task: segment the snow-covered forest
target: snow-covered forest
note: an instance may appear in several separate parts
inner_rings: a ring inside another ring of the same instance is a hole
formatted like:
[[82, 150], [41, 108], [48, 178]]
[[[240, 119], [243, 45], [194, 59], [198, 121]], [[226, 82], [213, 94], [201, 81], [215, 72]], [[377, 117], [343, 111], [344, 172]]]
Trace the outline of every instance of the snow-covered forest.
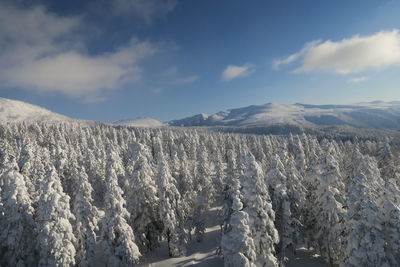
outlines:
[[400, 147], [390, 139], [372, 140], [350, 140], [318, 139], [310, 134], [280, 136], [225, 134], [199, 129], [148, 129], [70, 124], [0, 124], [0, 230], [0, 266], [131, 266], [140, 262], [142, 256], [167, 241], [170, 257], [184, 256], [189, 240], [202, 241], [205, 229], [204, 214], [213, 207], [219, 207], [218, 218], [221, 230], [220, 255], [226, 266], [283, 266], [286, 254], [300, 246], [312, 247], [328, 264], [343, 266], [400, 266]]

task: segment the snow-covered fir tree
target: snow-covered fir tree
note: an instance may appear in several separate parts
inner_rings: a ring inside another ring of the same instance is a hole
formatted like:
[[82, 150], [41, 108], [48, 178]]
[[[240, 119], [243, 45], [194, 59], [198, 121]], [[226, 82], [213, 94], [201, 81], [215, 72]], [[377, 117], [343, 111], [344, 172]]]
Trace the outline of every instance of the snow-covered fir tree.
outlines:
[[161, 160], [159, 163], [157, 178], [158, 193], [161, 205], [159, 209], [161, 219], [164, 227], [163, 232], [167, 240], [170, 256], [176, 257], [185, 255], [186, 251], [186, 245], [187, 236], [182, 218], [181, 199], [179, 192], [176, 187], [173, 178], [165, 161]]
[[96, 207], [92, 204], [93, 200], [92, 196], [93, 190], [91, 185], [89, 182], [84, 166], [77, 166], [72, 173], [74, 176], [74, 181], [73, 189], [74, 187], [73, 212], [76, 218], [75, 227], [75, 233], [77, 240], [77, 246], [78, 250], [76, 259], [79, 266], [91, 266], [95, 263], [96, 241], [96, 232], [98, 231], [99, 213]]
[[70, 197], [64, 193], [59, 177], [53, 166], [49, 165], [47, 168], [47, 173], [42, 182], [41, 193], [37, 206], [36, 217], [35, 215], [37, 238], [36, 242], [39, 255], [39, 259], [38, 266], [70, 266], [75, 264], [76, 248], [76, 238], [74, 234], [72, 225], [74, 222], [75, 218], [70, 209]]
[[290, 250], [296, 251], [300, 244], [315, 249], [328, 264], [347, 266], [398, 266], [400, 259], [399, 185], [400, 147], [397, 139], [325, 135], [278, 136], [226, 134], [200, 129], [148, 129], [74, 124], [22, 123], [0, 124], [0, 240], [0, 264], [6, 266], [89, 266], [103, 264], [110, 266], [130, 266], [139, 262], [140, 257], [164, 242], [168, 243], [171, 256], [183, 256], [188, 247], [191, 233], [201, 237], [215, 207], [222, 206], [215, 220], [220, 223], [222, 232], [221, 251], [226, 265], [246, 266], [283, 265]]
[[134, 233], [127, 221], [130, 217], [130, 215], [126, 208], [126, 203], [123, 197], [123, 192], [118, 183], [118, 179], [116, 171], [120, 167], [114, 159], [118, 157], [112, 149], [108, 148], [106, 175], [106, 189], [104, 197], [105, 207], [105, 216], [103, 220], [102, 231], [101, 235], [107, 260], [107, 266], [131, 266], [137, 263], [141, 255], [135, 241]]
[[343, 260], [344, 240], [343, 234], [344, 230], [343, 223], [345, 212], [346, 212], [345, 208], [344, 198], [342, 195], [345, 190], [338, 163], [333, 155], [328, 152], [325, 156], [325, 166], [322, 166], [321, 174], [316, 182], [315, 192], [311, 192], [311, 194], [316, 194], [312, 205], [315, 218], [314, 233], [313, 239], [318, 252], [328, 259], [331, 265], [338, 264]]
[[127, 177], [129, 185], [129, 189], [126, 193], [127, 199], [127, 208], [131, 215], [130, 220], [137, 237], [137, 243], [144, 251], [155, 247], [158, 243], [158, 237], [161, 227], [157, 227], [160, 220], [158, 215], [159, 205], [159, 199], [157, 195], [157, 189], [154, 177], [154, 173], [149, 162], [150, 152], [148, 148], [141, 144], [134, 144], [133, 149], [134, 150], [130, 164], [132, 164], [132, 170], [127, 173], [131, 177]]
[[273, 208], [274, 208], [276, 217], [275, 222], [276, 227], [279, 232], [279, 242], [277, 250], [278, 257], [280, 264], [283, 264], [285, 257], [285, 252], [287, 248], [294, 249], [295, 245], [294, 243], [297, 237], [296, 226], [297, 221], [292, 217], [290, 197], [288, 193], [288, 189], [286, 184], [287, 178], [285, 174], [284, 166], [280, 159], [279, 155], [276, 155], [272, 161], [272, 167], [266, 176], [266, 183], [269, 187], [269, 191], [271, 192]]
[[381, 205], [381, 218], [383, 222], [383, 226], [385, 242], [385, 249], [389, 262], [391, 266], [395, 266], [400, 265], [400, 203], [400, 190], [393, 178], [385, 183], [385, 190], [381, 192], [383, 196], [380, 201]]
[[273, 210], [267, 187], [264, 181], [261, 168], [252, 154], [248, 154], [242, 157], [242, 161], [240, 165], [240, 175], [242, 198], [244, 205], [243, 211], [247, 213], [249, 217], [249, 227], [250, 227], [257, 257], [256, 260], [258, 266], [278, 266], [278, 262], [275, 256], [275, 244], [279, 242], [278, 232], [275, 227], [274, 223], [275, 217], [275, 213]]
[[229, 223], [223, 234], [221, 241], [221, 250], [224, 260], [225, 267], [235, 266], [234, 267], [244, 266], [249, 267], [255, 267], [257, 257], [255, 245], [252, 237], [252, 233], [249, 225], [250, 223], [248, 214], [243, 210], [243, 203], [241, 202], [240, 183], [238, 180], [237, 185], [232, 194], [232, 199], [231, 214], [229, 217]]
[[385, 243], [382, 225], [380, 220], [379, 199], [379, 195], [382, 189], [382, 180], [380, 177], [376, 162], [367, 156], [361, 156], [360, 160], [359, 173], [352, 180], [348, 190], [348, 196], [347, 201], [348, 211], [345, 217], [345, 226], [348, 232], [347, 239], [347, 246], [345, 251], [344, 266], [364, 266], [368, 265], [377, 266], [389, 266], [389, 262], [385, 250]]
[[4, 266], [31, 266], [35, 264], [36, 254], [34, 244], [36, 238], [34, 228], [34, 210], [32, 205], [32, 201], [29, 195], [25, 180], [27, 179], [18, 172], [18, 164], [13, 160], [10, 162], [6, 162], [3, 167], [6, 170], [0, 178], [1, 189], [1, 210], [2, 216], [0, 225], [2, 230], [0, 234], [1, 246], [0, 263]]

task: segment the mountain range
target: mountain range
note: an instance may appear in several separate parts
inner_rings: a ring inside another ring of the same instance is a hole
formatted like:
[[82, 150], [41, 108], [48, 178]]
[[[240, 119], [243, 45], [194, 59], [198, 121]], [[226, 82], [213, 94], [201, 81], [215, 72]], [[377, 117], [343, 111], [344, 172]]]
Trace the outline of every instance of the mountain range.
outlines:
[[377, 101], [372, 102], [360, 103], [349, 105], [311, 105], [298, 103], [290, 105], [271, 103], [260, 105], [253, 105], [241, 108], [232, 109], [221, 111], [211, 115], [205, 114], [199, 114], [195, 116], [169, 122], [170, 126], [219, 126], [242, 127], [268, 126], [279, 125], [288, 125], [307, 128], [334, 126], [350, 126], [360, 128], [390, 129], [395, 130], [400, 129], [400, 101], [387, 102]]
[[[230, 109], [218, 112], [210, 115], [206, 114], [199, 114], [194, 116], [163, 123], [155, 119], [142, 117], [131, 119], [120, 120], [109, 124], [116, 126], [145, 127], [179, 126], [192, 127], [256, 127], [289, 126], [310, 129], [325, 127], [345, 126], [357, 128], [400, 130], [400, 101], [385, 102], [381, 101], [375, 101], [373, 102], [366, 102], [347, 105], [313, 105], [296, 103], [291, 105], [274, 103], [269, 103], [262, 105], [253, 105], [241, 108]], [[94, 121], [84, 121], [70, 118], [34, 105], [19, 101], [2, 98], [0, 98], [0, 121], [12, 122], [31, 121], [38, 121], [55, 122], [60, 121], [67, 122], [94, 123]]]
[[143, 117], [138, 117], [131, 119], [126, 119], [117, 121], [110, 123], [113, 125], [119, 126], [136, 127], [159, 127], [166, 126], [165, 124], [157, 120], [151, 118]]

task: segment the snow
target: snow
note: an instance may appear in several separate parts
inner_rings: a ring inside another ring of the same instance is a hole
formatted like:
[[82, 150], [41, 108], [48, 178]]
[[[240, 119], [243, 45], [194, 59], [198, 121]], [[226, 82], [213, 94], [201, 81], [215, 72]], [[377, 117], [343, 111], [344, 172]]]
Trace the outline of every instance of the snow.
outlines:
[[151, 118], [143, 117], [136, 117], [138, 118], [130, 119], [120, 120], [112, 123], [112, 125], [118, 126], [137, 127], [161, 127], [165, 125], [161, 122], [157, 120]]
[[159, 248], [149, 253], [142, 258], [139, 266], [148, 267], [183, 266], [206, 266], [210, 267], [217, 266], [223, 266], [223, 259], [217, 255], [217, 249], [220, 245], [221, 233], [219, 224], [217, 220], [218, 218], [218, 211], [221, 207], [213, 207], [207, 212], [206, 229], [203, 241], [198, 243], [194, 238], [188, 245], [186, 256], [173, 258], [170, 258], [168, 254], [168, 250], [166, 242], [163, 242]]
[[387, 128], [392, 129], [400, 129], [400, 123], [398, 119], [400, 115], [400, 102], [388, 102], [376, 101], [367, 103], [360, 103], [349, 105], [310, 105], [297, 103], [292, 105], [274, 103], [270, 103], [262, 105], [256, 105], [240, 108], [225, 110], [212, 115], [201, 114], [179, 120], [170, 121], [169, 124], [173, 126], [252, 126], [291, 125], [295, 125], [303, 127], [312, 127], [338, 125], [347, 125], [355, 127]]
[[[398, 118], [400, 115], [400, 101], [387, 102], [375, 101], [373, 102], [366, 102], [349, 105], [310, 105], [297, 103], [292, 105], [274, 103], [270, 103], [262, 105], [254, 105], [246, 107], [226, 110], [218, 112], [212, 115], [202, 113], [194, 116], [164, 123], [154, 119], [146, 117], [140, 117], [116, 121], [109, 124], [116, 126], [141, 127], [184, 126], [232, 126], [236, 127], [285, 125], [305, 128], [309, 128], [329, 126], [350, 126], [360, 128], [370, 128], [400, 130], [400, 122]], [[87, 124], [98, 124], [94, 121], [80, 120], [73, 119], [38, 106], [19, 101], [2, 98], [0, 98], [0, 121], [7, 122], [37, 121], [54, 122], [75, 122]]]
[[63, 115], [55, 113], [48, 110], [35, 105], [29, 104], [21, 101], [11, 100], [10, 99], [0, 98], [0, 121], [7, 122], [37, 121], [73, 121], [73, 119]]
[[[211, 267], [219, 267], [225, 265], [222, 257], [217, 254], [221, 239], [221, 231], [218, 220], [218, 212], [221, 207], [212, 207], [207, 213], [206, 229], [203, 241], [202, 242], [198, 242], [194, 239], [188, 244], [187, 255], [182, 257], [170, 258], [168, 252], [168, 248], [166, 242], [162, 242], [159, 248], [146, 254], [141, 259], [139, 266], [146, 267], [163, 267], [176, 266], [183, 267], [188, 266]], [[286, 267], [326, 267], [328, 266], [319, 255], [314, 252], [303, 247], [296, 250], [296, 255], [292, 254], [286, 255], [288, 260], [285, 264]]]
[[284, 266], [289, 267], [325, 267], [329, 266], [320, 256], [311, 250], [309, 250], [303, 247], [296, 249], [296, 254], [286, 255], [289, 259]]
[[[0, 128], [2, 133], [0, 141], [0, 242], [4, 248], [0, 260], [1, 266], [18, 266], [19, 259], [27, 265], [78, 265], [95, 262], [97, 266], [131, 266], [138, 261], [144, 266], [187, 266], [191, 265], [218, 266], [235, 262], [264, 266], [264, 262], [275, 262], [274, 257], [281, 263], [288, 256], [287, 266], [323, 266], [321, 258], [334, 265], [375, 266], [399, 266], [399, 191], [398, 186], [400, 145], [389, 138], [358, 140], [339, 142], [310, 135], [269, 136], [265, 135], [230, 135], [194, 129], [140, 129], [99, 126], [90, 127], [67, 124], [15, 124], [3, 123]], [[186, 245], [187, 231], [205, 233], [200, 243], [197, 238]], [[302, 248], [294, 255], [288, 255], [298, 246], [312, 246], [321, 256]], [[153, 252], [147, 253], [148, 249], [154, 249], [161, 239], [169, 240]], [[40, 253], [34, 257], [36, 247]], [[225, 231], [222, 238], [220, 227]], [[33, 237], [29, 233], [40, 233]]]
[[199, 266], [210, 266], [210, 267], [223, 265], [223, 260], [216, 253], [217, 246], [219, 246], [220, 234], [220, 230], [219, 226], [214, 226], [206, 229], [204, 241], [200, 242], [195, 241], [197, 240], [192, 240], [188, 247], [187, 256], [175, 258], [169, 258], [167, 245], [165, 242], [156, 250], [146, 255], [142, 262], [139, 266], [150, 266], [154, 267], [173, 266], [190, 266], [194, 265]]
[[[0, 98], [0, 122], [21, 122], [25, 121], [30, 122], [72, 122], [84, 124], [91, 124], [91, 125], [99, 123], [99, 122], [87, 120], [81, 120], [73, 119], [69, 117], [59, 114], [38, 106], [24, 102], [20, 101], [3, 98]], [[146, 127], [160, 127], [165, 125], [161, 122], [151, 118], [137, 117], [139, 118], [116, 121], [112, 123], [112, 125], [119, 126]]]

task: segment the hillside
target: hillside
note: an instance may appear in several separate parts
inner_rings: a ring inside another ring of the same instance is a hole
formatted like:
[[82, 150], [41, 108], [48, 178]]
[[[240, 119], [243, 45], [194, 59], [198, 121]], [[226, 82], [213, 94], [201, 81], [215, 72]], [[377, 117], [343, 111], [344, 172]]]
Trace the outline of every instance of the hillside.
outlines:
[[112, 123], [112, 125], [117, 126], [139, 127], [160, 127], [165, 125], [161, 122], [157, 120], [151, 118], [143, 117], [136, 117], [138, 118], [130, 119], [120, 120]]
[[359, 128], [387, 129], [396, 130], [400, 129], [400, 102], [388, 102], [374, 101], [376, 102], [360, 103], [349, 105], [310, 105], [298, 103], [291, 105], [272, 103], [261, 105], [252, 105], [247, 107], [232, 109], [221, 111], [211, 115], [205, 114], [201, 114], [178, 120], [169, 121], [169, 125], [174, 126], [220, 126], [245, 127], [283, 125], [288, 125], [306, 128], [314, 128], [330, 126], [349, 126]]
[[70, 122], [74, 120], [63, 115], [53, 112], [41, 107], [20, 101], [13, 100], [2, 98], [0, 98], [0, 122], [11, 122], [34, 121], [43, 121], [48, 122], [63, 121]]
[[[366, 129], [379, 131], [400, 130], [400, 102], [388, 102], [374, 101], [376, 102], [360, 103], [349, 105], [320, 105], [296, 104], [290, 105], [271, 103], [221, 111], [211, 115], [205, 114], [199, 114], [194, 116], [165, 123], [146, 117], [141, 117], [116, 121], [109, 124], [115, 126], [142, 127], [185, 126], [208, 127], [225, 127], [220, 131], [232, 131], [258, 133], [299, 133], [305, 130], [312, 133], [322, 131], [347, 132], [360, 131], [357, 129]], [[75, 122], [89, 124], [96, 124], [100, 122], [73, 119], [38, 106], [20, 101], [0, 98], [0, 121], [5, 122], [37, 121], [44, 122]]]

